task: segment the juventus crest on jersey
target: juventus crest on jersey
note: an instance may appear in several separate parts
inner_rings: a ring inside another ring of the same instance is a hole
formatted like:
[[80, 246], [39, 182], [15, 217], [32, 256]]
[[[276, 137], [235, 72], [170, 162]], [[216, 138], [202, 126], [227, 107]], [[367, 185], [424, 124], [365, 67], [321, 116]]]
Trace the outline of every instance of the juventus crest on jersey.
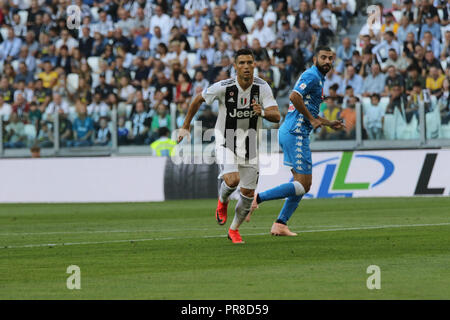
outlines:
[[278, 105], [273, 96], [272, 90], [266, 81], [258, 77], [254, 77], [253, 84], [245, 90], [240, 87], [237, 78], [232, 78], [218, 82], [203, 91], [202, 95], [207, 104], [211, 104], [216, 98], [219, 103], [219, 112], [215, 128], [215, 134], [216, 148], [224, 147], [232, 151], [237, 158], [251, 159], [257, 156], [258, 145], [257, 134], [259, 129], [261, 128], [262, 120], [251, 107], [252, 100], [260, 104], [263, 109]]

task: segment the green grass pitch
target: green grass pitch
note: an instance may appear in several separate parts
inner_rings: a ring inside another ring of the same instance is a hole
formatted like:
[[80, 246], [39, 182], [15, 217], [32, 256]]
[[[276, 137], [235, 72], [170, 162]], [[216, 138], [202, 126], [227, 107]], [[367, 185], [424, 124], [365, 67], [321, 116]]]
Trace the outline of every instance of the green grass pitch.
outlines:
[[[450, 198], [392, 198], [303, 200], [290, 222], [291, 230], [300, 232], [298, 237], [274, 237], [268, 234], [282, 204], [278, 201], [264, 203], [254, 215], [250, 223], [244, 223], [240, 229], [246, 245], [233, 245], [226, 237], [226, 231], [232, 219], [235, 202], [231, 200], [227, 226], [218, 226], [214, 218], [216, 200], [192, 200], [157, 203], [98, 204], [0, 204], [0, 299], [450, 299]], [[69, 290], [66, 286], [67, 275], [66, 270], [69, 265], [78, 265], [81, 270], [81, 290]], [[381, 270], [381, 290], [369, 290], [366, 285], [368, 265], [378, 265]]]

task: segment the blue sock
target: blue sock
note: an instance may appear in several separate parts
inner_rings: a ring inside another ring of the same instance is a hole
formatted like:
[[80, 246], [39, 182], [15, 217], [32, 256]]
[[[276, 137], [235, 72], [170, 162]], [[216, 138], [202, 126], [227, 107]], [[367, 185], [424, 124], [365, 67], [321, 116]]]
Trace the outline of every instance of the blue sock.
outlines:
[[302, 199], [303, 195], [298, 196], [294, 195], [287, 198], [282, 209], [281, 210], [277, 220], [277, 222], [285, 224], [287, 224], [287, 222], [295, 211], [298, 206], [301, 199]]
[[296, 190], [294, 184], [291, 182], [283, 184], [282, 184], [274, 188], [265, 191], [258, 194], [258, 203], [269, 200], [280, 199], [296, 195]]

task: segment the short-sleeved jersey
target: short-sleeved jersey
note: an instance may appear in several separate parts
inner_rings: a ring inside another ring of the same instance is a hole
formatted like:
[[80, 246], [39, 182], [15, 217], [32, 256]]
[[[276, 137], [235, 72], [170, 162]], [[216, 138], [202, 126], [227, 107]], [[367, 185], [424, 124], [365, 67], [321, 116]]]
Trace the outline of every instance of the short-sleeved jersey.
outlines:
[[[306, 107], [312, 115], [315, 119], [319, 113], [319, 107], [323, 99], [323, 88], [325, 80], [325, 76], [321, 73], [315, 65], [304, 72], [302, 74], [297, 81], [293, 90], [302, 96], [304, 102]], [[309, 135], [312, 129], [312, 126], [308, 119], [304, 118], [303, 114], [298, 111], [291, 102], [285, 120], [280, 129], [284, 131], [285, 130], [294, 135]]]
[[210, 105], [216, 98], [219, 103], [219, 110], [215, 128], [215, 136], [216, 146], [223, 146], [232, 150], [235, 155], [241, 158], [250, 159], [257, 155], [258, 143], [256, 134], [256, 140], [249, 138], [249, 131], [252, 129], [255, 134], [261, 127], [262, 119], [252, 110], [251, 103], [253, 99], [264, 108], [278, 106], [271, 89], [267, 82], [258, 77], [254, 77], [253, 84], [244, 91], [240, 86], [236, 77], [214, 83], [214, 84], [203, 90], [202, 95], [206, 103]]

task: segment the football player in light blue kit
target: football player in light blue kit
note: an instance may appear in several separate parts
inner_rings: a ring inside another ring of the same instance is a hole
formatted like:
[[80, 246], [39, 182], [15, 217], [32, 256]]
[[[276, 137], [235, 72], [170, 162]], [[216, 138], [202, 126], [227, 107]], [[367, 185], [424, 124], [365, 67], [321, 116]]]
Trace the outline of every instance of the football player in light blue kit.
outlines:
[[251, 214], [257, 207], [259, 203], [270, 200], [286, 198], [284, 205], [278, 217], [271, 230], [272, 235], [289, 236], [296, 236], [297, 234], [288, 230], [287, 223], [297, 207], [304, 194], [309, 191], [312, 180], [312, 165], [309, 136], [311, 131], [322, 126], [328, 126], [336, 130], [344, 128], [342, 121], [338, 120], [330, 121], [319, 116], [319, 107], [323, 99], [323, 87], [326, 73], [331, 70], [334, 57], [332, 50], [327, 47], [318, 47], [315, 52], [314, 59], [314, 65], [304, 72], [297, 81], [291, 94], [289, 110], [284, 121], [279, 130], [279, 142], [284, 154], [284, 164], [292, 168], [293, 179], [289, 182], [255, 195], [250, 213], [247, 217], [248, 222]]

